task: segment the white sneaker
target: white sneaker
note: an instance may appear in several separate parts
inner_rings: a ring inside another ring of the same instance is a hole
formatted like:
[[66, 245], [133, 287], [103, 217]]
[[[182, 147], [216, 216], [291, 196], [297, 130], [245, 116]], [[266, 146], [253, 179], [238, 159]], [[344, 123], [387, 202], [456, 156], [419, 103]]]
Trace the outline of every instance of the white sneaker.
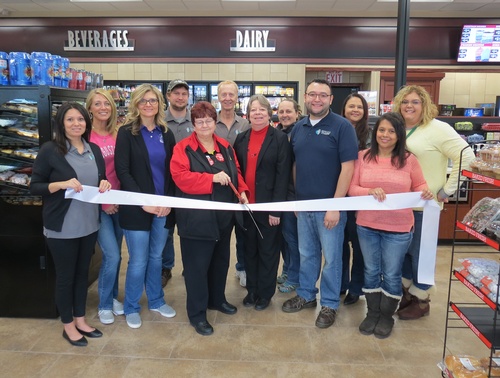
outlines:
[[170, 318], [175, 317], [176, 313], [176, 311], [170, 306], [166, 304], [165, 304], [160, 307], [155, 309], [151, 309], [151, 311], [159, 312], [163, 317]]
[[131, 328], [136, 329], [140, 327], [141, 327], [142, 323], [139, 313], [133, 313], [126, 315], [126, 319], [127, 325]]
[[239, 271], [237, 270], [235, 275], [236, 275], [237, 278], [239, 278], [240, 284], [242, 287], [246, 287], [246, 272], [244, 271]]
[[112, 311], [110, 310], [99, 310], [98, 313], [99, 319], [102, 324], [110, 324], [114, 323], [114, 316]]
[[123, 303], [122, 303], [116, 299], [113, 299], [113, 310], [114, 315], [118, 316], [119, 315], [123, 315], [124, 313], [124, 308]]

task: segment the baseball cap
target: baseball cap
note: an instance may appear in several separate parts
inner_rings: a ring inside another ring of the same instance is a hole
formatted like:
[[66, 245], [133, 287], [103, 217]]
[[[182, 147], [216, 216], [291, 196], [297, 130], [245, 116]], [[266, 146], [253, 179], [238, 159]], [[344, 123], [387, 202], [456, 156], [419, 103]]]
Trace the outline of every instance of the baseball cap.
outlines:
[[175, 87], [182, 86], [189, 90], [189, 87], [186, 81], [180, 79], [176, 79], [171, 81], [170, 81], [167, 88], [167, 93], [170, 93]]

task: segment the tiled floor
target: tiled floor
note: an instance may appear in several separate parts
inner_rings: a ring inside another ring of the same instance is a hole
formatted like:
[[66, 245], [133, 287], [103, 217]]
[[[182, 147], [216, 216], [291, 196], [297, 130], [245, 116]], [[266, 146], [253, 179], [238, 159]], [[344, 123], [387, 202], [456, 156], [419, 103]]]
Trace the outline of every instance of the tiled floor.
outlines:
[[[91, 324], [105, 332], [101, 339], [89, 339], [89, 346], [84, 348], [72, 347], [61, 337], [62, 329], [60, 320], [0, 318], [0, 377], [253, 377], [385, 377], [440, 377], [440, 372], [436, 366], [442, 356], [448, 283], [451, 253], [449, 246], [439, 246], [436, 279], [438, 291], [432, 299], [430, 316], [416, 321], [396, 321], [393, 333], [388, 339], [380, 340], [372, 336], [361, 335], [357, 328], [365, 313], [365, 301], [361, 300], [355, 305], [340, 308], [335, 325], [328, 329], [319, 329], [314, 326], [317, 310], [308, 309], [294, 314], [287, 314], [281, 311], [282, 302], [294, 295], [276, 293], [269, 308], [260, 312], [242, 306], [241, 302], [246, 293], [234, 275], [234, 263], [230, 268], [226, 293], [229, 301], [238, 306], [238, 314], [230, 316], [209, 310], [209, 320], [216, 330], [211, 337], [199, 336], [189, 324], [185, 310], [185, 293], [179, 247], [177, 243], [177, 257], [172, 279], [166, 288], [165, 299], [178, 311], [174, 319], [162, 318], [159, 314], [148, 311], [143, 296], [143, 326], [138, 329], [130, 329], [121, 315], [113, 325], [102, 326], [97, 317], [97, 282], [90, 287], [87, 316]], [[457, 347], [467, 352], [486, 356], [488, 351], [468, 329], [460, 332], [456, 342]], [[124, 278], [124, 265], [120, 276]]]

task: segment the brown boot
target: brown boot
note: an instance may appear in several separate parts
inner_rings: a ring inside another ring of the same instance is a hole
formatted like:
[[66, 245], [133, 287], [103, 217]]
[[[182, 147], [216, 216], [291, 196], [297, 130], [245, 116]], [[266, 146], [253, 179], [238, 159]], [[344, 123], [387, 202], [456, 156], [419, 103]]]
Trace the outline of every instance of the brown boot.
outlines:
[[398, 313], [407, 307], [412, 303], [413, 297], [409, 292], [409, 286], [408, 288], [403, 285], [402, 288], [403, 291], [403, 295], [399, 304], [398, 311], [397, 310]]
[[430, 312], [430, 297], [424, 300], [416, 298], [418, 297], [413, 297], [411, 304], [404, 309], [398, 312], [399, 319], [404, 320], [415, 320], [420, 318], [424, 316], [428, 316]]

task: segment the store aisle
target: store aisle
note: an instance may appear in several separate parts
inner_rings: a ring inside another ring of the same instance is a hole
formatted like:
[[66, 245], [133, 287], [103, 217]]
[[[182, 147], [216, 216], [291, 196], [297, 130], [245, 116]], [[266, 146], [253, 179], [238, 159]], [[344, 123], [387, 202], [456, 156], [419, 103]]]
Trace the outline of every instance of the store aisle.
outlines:
[[[168, 319], [146, 309], [142, 311], [143, 327], [134, 330], [128, 327], [123, 316], [118, 317], [114, 324], [106, 326], [100, 324], [97, 315], [97, 282], [90, 287], [87, 311], [89, 322], [104, 332], [102, 339], [89, 339], [88, 348], [71, 347], [61, 336], [62, 328], [59, 319], [49, 320], [0, 318], [0, 377], [204, 377], [302, 377], [315, 376], [368, 378], [373, 377], [440, 377], [440, 372], [436, 365], [441, 359], [443, 344], [446, 304], [451, 253], [449, 246], [441, 246], [438, 251], [437, 277], [438, 293], [432, 299], [430, 316], [416, 321], [404, 322], [397, 319], [392, 336], [384, 340], [361, 335], [357, 328], [365, 314], [365, 301], [361, 300], [352, 306], [340, 308], [335, 326], [325, 330], [317, 329], [314, 324], [318, 309], [289, 314], [281, 312], [282, 303], [295, 294], [276, 293], [269, 308], [263, 312], [243, 307], [241, 302], [246, 293], [234, 275], [234, 261], [228, 276], [227, 299], [238, 307], [238, 314], [231, 316], [209, 310], [209, 320], [216, 330], [211, 337], [202, 337], [189, 325], [185, 311], [185, 292], [178, 239], [176, 235], [177, 266], [173, 269], [173, 277], [166, 287], [166, 301], [177, 310], [176, 318]], [[487, 350], [469, 330], [464, 330], [460, 343], [468, 345], [469, 353], [479, 350], [486, 355]], [[121, 288], [124, 283], [124, 268], [121, 274]], [[127, 254], [124, 250], [124, 266]]]

